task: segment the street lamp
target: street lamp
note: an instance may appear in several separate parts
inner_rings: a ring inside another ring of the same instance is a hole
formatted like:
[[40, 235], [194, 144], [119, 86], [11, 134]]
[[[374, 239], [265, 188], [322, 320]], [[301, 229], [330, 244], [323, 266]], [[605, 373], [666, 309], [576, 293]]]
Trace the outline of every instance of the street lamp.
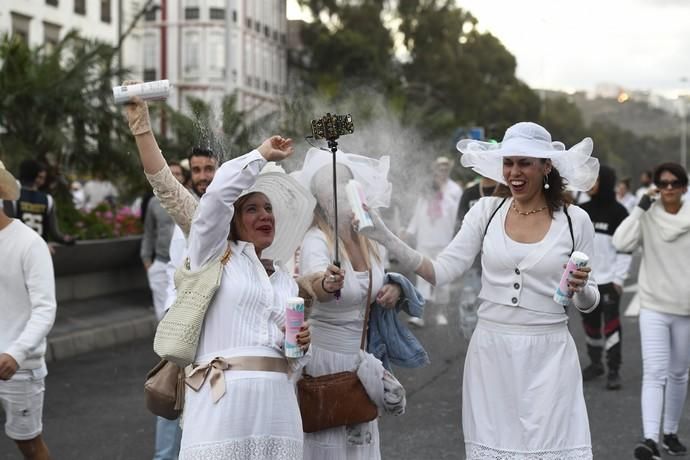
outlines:
[[[682, 93], [679, 97], [679, 108], [681, 117], [680, 136], [680, 164], [686, 169], [687, 149], [687, 126], [686, 122], [687, 114], [687, 95]], [[684, 77], [680, 80], [683, 84], [684, 87], [686, 82], [687, 84], [688, 78]]]

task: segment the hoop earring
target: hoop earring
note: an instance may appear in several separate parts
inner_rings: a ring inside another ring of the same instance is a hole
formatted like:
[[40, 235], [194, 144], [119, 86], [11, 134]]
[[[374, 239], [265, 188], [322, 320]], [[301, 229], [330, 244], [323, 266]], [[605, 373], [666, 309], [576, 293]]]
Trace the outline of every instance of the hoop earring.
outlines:
[[543, 188], [546, 190], [547, 190], [551, 187], [550, 186], [548, 182], [548, 172], [544, 177], [544, 184]]

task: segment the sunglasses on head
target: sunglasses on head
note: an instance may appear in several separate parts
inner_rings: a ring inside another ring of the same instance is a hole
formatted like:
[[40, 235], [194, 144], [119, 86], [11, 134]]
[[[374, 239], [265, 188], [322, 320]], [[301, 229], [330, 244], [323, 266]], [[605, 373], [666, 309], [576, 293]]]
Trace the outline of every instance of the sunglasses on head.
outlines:
[[670, 187], [672, 189], [680, 188], [682, 185], [681, 181], [676, 179], [676, 180], [671, 181], [663, 180], [659, 180], [655, 185], [660, 189], [666, 189]]

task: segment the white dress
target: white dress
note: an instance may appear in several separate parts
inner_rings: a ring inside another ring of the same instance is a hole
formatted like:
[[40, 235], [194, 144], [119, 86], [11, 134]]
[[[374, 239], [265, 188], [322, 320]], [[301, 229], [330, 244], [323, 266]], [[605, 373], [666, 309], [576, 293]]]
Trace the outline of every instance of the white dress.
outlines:
[[[345, 284], [340, 299], [322, 303], [315, 300], [310, 317], [311, 347], [312, 357], [305, 369], [308, 374], [316, 376], [345, 371], [355, 370], [357, 366], [369, 283], [368, 272], [355, 272], [348, 260], [342, 259], [341, 263], [345, 273]], [[348, 444], [347, 427], [338, 427], [314, 433], [304, 433], [304, 460], [375, 460], [381, 458], [379, 441], [378, 422], [375, 420], [362, 426], [364, 444]], [[304, 274], [323, 272], [331, 262], [332, 254], [328, 247], [324, 234], [316, 228], [312, 228], [306, 234], [300, 254], [300, 271]], [[372, 256], [372, 300], [383, 285], [384, 272], [382, 263]]]
[[[186, 391], [180, 459], [301, 460], [303, 456], [301, 420], [293, 384], [285, 373], [229, 370], [224, 373], [226, 393], [214, 404], [209, 381], [205, 382], [197, 393], [188, 387]], [[251, 243], [238, 242], [231, 245], [232, 254], [223, 271], [221, 285], [207, 311], [195, 362], [202, 365], [217, 357], [250, 356], [284, 357], [282, 349], [284, 337], [281, 327], [284, 323], [284, 307], [287, 297], [297, 295], [297, 285], [287, 271], [278, 266], [276, 272], [269, 278]], [[264, 163], [256, 151], [224, 164], [217, 172], [214, 180], [201, 200], [190, 232], [189, 253], [192, 270], [196, 269], [224, 252], [232, 212], [232, 204], [242, 190], [249, 188]], [[292, 370], [299, 372], [299, 366], [307, 357], [290, 363]]]
[[[484, 301], [478, 311], [479, 320], [468, 349], [463, 376], [462, 409], [462, 422], [468, 460], [587, 460], [592, 458], [589, 425], [583, 393], [579, 361], [575, 344], [567, 328], [567, 315], [533, 311]], [[518, 264], [531, 250], [539, 250], [540, 244], [522, 244], [509, 240], [510, 255]]]
[[[482, 251], [482, 303], [478, 311], [478, 323], [470, 341], [465, 362], [462, 392], [462, 422], [467, 460], [592, 460], [591, 439], [577, 350], [567, 327], [567, 314], [551, 298], [573, 245], [564, 213], [558, 210], [543, 240], [532, 245], [513, 242], [504, 231], [507, 214], [510, 210], [511, 200], [506, 201], [488, 226], [489, 216], [502, 200], [498, 198], [483, 198], [468, 213], [459, 234], [434, 262], [437, 283], [447, 283], [470, 267], [478, 251]], [[572, 219], [575, 249], [592, 255], [594, 230], [585, 212], [573, 205], [568, 212]], [[596, 290], [595, 280], [591, 276], [586, 289]]]

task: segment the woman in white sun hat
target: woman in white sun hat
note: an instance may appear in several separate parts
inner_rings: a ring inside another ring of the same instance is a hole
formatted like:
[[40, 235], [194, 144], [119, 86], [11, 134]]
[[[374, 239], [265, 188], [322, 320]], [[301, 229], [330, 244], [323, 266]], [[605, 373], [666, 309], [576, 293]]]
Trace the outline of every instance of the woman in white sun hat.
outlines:
[[[468, 213], [459, 232], [447, 248], [432, 261], [415, 252], [386, 229], [378, 218], [375, 230], [367, 234], [384, 244], [405, 266], [436, 285], [448, 283], [460, 277], [471, 265], [476, 255], [481, 254], [483, 272], [478, 324], [469, 344], [463, 379], [462, 419], [467, 459], [540, 459], [579, 460], [592, 458], [590, 433], [577, 350], [567, 327], [568, 317], [564, 308], [552, 299], [566, 264], [573, 250], [592, 254], [594, 229], [587, 214], [576, 206], [567, 204], [564, 194], [566, 184], [576, 190], [590, 190], [598, 175], [598, 160], [591, 157], [593, 144], [589, 137], [567, 150], [561, 142], [552, 142], [549, 131], [534, 123], [524, 122], [510, 126], [500, 144], [466, 140], [458, 142], [462, 165], [502, 184], [500, 196], [482, 198]], [[591, 311], [599, 302], [599, 292], [588, 267], [570, 274], [569, 289], [573, 294], [571, 302], [580, 311]]]

